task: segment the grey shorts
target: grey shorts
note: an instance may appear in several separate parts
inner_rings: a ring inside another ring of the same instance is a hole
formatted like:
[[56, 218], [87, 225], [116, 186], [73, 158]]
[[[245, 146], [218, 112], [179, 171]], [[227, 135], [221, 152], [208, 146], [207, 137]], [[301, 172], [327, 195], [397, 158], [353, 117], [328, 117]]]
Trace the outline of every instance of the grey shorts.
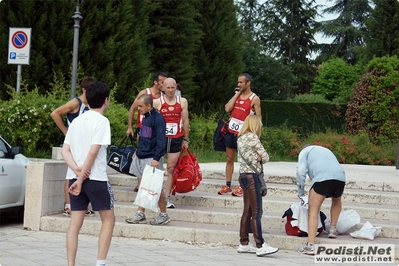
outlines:
[[[129, 171], [130, 174], [132, 174], [138, 178], [142, 178], [143, 170], [144, 172], [145, 165], [150, 165], [153, 158], [149, 158], [141, 159], [136, 156], [134, 156]], [[164, 170], [163, 164], [164, 158], [165, 157], [161, 157], [159, 161], [159, 165], [157, 168], [160, 170]]]

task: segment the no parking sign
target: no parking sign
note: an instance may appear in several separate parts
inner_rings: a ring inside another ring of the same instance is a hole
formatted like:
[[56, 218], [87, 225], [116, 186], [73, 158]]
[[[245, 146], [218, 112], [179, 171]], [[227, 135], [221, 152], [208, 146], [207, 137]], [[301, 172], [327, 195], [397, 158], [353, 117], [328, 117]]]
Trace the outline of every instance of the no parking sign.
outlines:
[[29, 65], [30, 53], [31, 28], [10, 28], [9, 33], [9, 45], [8, 60], [8, 64]]

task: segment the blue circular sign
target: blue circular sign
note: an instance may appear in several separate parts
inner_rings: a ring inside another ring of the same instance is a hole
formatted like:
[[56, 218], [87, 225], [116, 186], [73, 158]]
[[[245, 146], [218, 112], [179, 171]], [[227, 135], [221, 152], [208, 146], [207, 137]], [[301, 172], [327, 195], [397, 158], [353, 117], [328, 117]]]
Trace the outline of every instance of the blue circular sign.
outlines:
[[22, 31], [18, 31], [14, 33], [12, 37], [12, 43], [14, 47], [20, 49], [24, 48], [27, 44], [28, 42], [28, 38], [26, 33]]

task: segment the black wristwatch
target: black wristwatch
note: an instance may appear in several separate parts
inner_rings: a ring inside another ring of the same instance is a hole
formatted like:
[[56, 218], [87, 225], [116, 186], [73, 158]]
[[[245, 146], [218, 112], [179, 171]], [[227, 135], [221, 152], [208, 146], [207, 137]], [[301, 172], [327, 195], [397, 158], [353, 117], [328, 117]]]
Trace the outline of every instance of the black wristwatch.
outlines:
[[189, 142], [189, 138], [184, 138], [183, 141]]

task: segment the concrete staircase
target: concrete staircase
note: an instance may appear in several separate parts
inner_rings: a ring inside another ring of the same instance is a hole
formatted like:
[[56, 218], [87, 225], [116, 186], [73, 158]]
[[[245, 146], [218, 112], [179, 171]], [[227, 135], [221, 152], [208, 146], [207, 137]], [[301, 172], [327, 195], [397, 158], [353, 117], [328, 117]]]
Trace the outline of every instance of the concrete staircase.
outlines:
[[[134, 214], [138, 207], [132, 204], [137, 193], [132, 192], [137, 183], [137, 178], [121, 174], [113, 174], [109, 176], [115, 194], [115, 213], [117, 220], [113, 235], [131, 238], [161, 239], [193, 243], [221, 244], [235, 246], [239, 245], [239, 223], [243, 205], [241, 197], [234, 197], [230, 195], [218, 196], [217, 192], [225, 182], [223, 172], [224, 168], [222, 163], [218, 170], [203, 168], [203, 180], [197, 190], [186, 194], [177, 194], [173, 199], [177, 209], [167, 209], [172, 221], [168, 226], [135, 225], [125, 223], [125, 218]], [[382, 226], [382, 233], [374, 240], [362, 240], [353, 238], [348, 234], [339, 235], [338, 239], [327, 239], [325, 232], [317, 238], [317, 243], [322, 244], [395, 244], [395, 258], [399, 259], [399, 186], [395, 184], [388, 184], [383, 180], [369, 183], [360, 177], [355, 180], [348, 180], [343, 197], [343, 210], [354, 209], [361, 215], [361, 223], [350, 230], [354, 231], [359, 229], [367, 220], [374, 226]], [[292, 203], [298, 201], [294, 175], [295, 171], [287, 175], [283, 173], [279, 176], [272, 173], [265, 176], [268, 187], [268, 194], [263, 199], [264, 214], [262, 223], [263, 227], [263, 235], [266, 242], [281, 249], [295, 250], [305, 242], [306, 238], [287, 236], [284, 229], [285, 220], [282, 216]], [[47, 231], [65, 232], [69, 224], [69, 219], [60, 214], [41, 217], [40, 230]], [[101, 224], [98, 214], [93, 217], [87, 217], [81, 231], [85, 234], [97, 234]], [[321, 208], [329, 218], [329, 208], [331, 200], [327, 199]], [[156, 217], [157, 213], [146, 210], [147, 221]]]

